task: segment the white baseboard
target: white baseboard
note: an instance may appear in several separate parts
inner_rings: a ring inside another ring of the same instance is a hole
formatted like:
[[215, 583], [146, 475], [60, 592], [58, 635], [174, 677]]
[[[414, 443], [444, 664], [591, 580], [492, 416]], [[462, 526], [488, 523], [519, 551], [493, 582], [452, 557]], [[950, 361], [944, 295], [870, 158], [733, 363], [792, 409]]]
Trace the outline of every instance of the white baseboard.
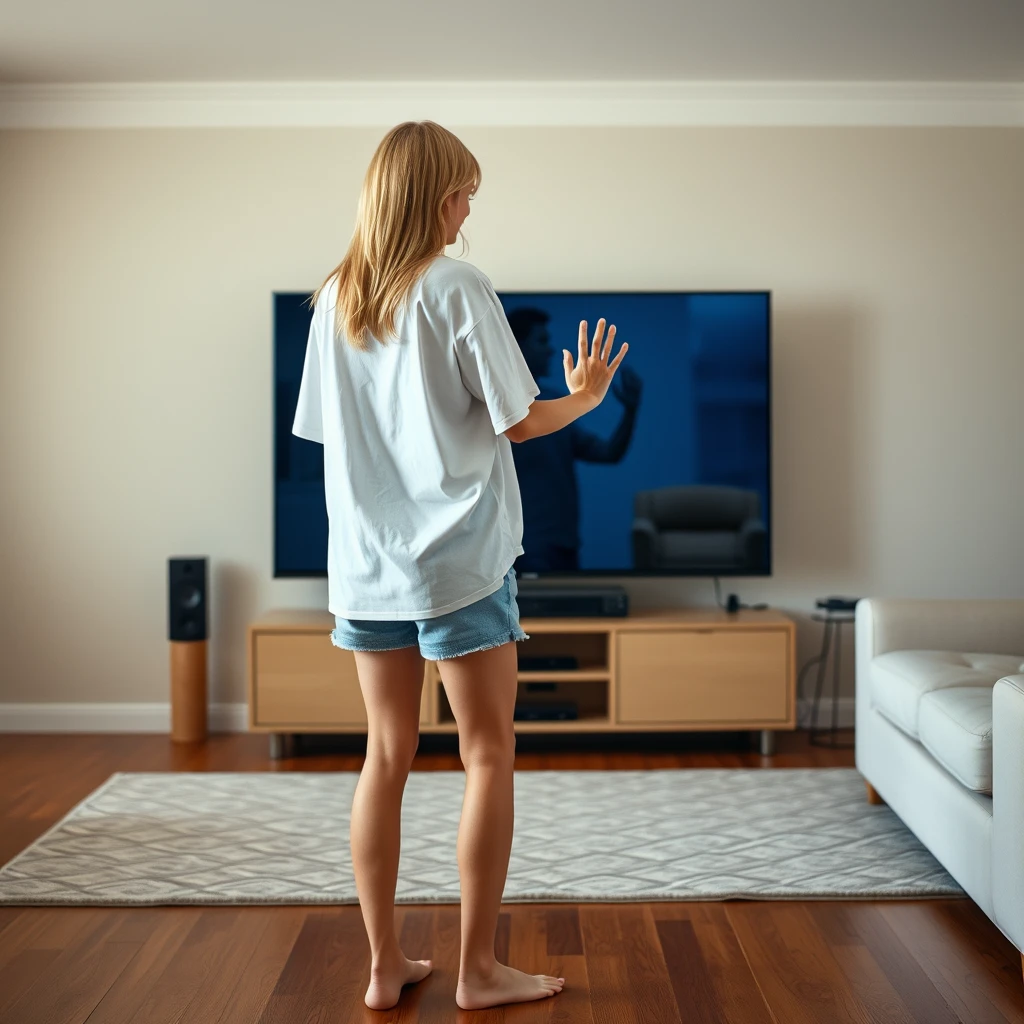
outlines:
[[[838, 728], [852, 728], [855, 724], [855, 697], [840, 697], [837, 702], [836, 715]], [[832, 705], [831, 698], [823, 695], [818, 708], [815, 725], [818, 730], [831, 727]], [[801, 728], [806, 728], [810, 725], [811, 703], [810, 699], [800, 700], [798, 707], [798, 722]]]
[[[0, 703], [0, 733], [170, 733], [170, 703]], [[213, 704], [208, 709], [208, 729], [213, 733], [246, 732], [248, 727], [248, 709], [245, 703]], [[853, 726], [855, 718], [855, 702], [853, 697], [839, 698], [837, 713], [838, 725], [844, 728]], [[818, 710], [817, 725], [823, 729], [831, 724], [831, 699], [823, 696]], [[804, 727], [808, 723], [810, 712], [809, 702], [801, 701], [798, 720]]]
[[[170, 733], [170, 703], [124, 703], [98, 702], [94, 703], [0, 703], [0, 732], [17, 733]], [[245, 703], [211, 704], [208, 709], [208, 728], [210, 732], [246, 732], [248, 727], [248, 709]]]

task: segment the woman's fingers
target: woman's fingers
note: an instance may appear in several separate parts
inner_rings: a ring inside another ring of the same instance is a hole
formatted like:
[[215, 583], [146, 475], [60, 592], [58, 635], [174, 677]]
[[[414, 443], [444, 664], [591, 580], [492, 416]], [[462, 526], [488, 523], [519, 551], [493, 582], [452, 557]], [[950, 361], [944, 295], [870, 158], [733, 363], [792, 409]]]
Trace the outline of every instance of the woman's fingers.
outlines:
[[609, 365], [609, 368], [614, 371], [621, 362], [628, 348], [628, 343], [623, 343], [620, 347], [619, 352]]
[[579, 327], [579, 339], [578, 343], [579, 349], [579, 362], [584, 362], [587, 358], [588, 352], [587, 347], [588, 343], [587, 328], [587, 321], [581, 320]]
[[615, 324], [609, 326], [607, 336], [604, 344], [602, 347], [600, 355], [602, 361], [606, 363], [611, 353], [616, 330]]
[[597, 322], [591, 352], [592, 357], [599, 357], [600, 351], [601, 340], [603, 336], [606, 322], [602, 316]]

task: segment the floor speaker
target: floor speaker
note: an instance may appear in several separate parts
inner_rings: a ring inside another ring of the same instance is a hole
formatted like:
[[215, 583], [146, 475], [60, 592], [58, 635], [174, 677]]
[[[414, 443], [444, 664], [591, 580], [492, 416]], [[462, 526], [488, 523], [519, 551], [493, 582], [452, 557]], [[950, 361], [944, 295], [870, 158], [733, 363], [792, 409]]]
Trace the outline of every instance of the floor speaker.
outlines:
[[175, 742], [195, 742], [205, 739], [207, 734], [207, 659], [208, 611], [207, 559], [203, 557], [171, 557], [168, 562], [168, 593], [171, 695], [171, 739]]

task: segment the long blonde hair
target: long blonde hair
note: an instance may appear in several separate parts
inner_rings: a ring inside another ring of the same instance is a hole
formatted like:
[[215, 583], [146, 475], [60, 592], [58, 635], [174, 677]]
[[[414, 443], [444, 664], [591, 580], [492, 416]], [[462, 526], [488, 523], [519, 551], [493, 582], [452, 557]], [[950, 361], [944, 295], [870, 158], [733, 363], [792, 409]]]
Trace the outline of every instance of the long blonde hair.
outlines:
[[343, 334], [356, 349], [368, 350], [367, 331], [383, 343], [386, 336], [394, 333], [396, 314], [420, 274], [435, 257], [442, 255], [447, 241], [442, 206], [447, 197], [470, 185], [475, 193], [482, 177], [478, 161], [455, 135], [433, 121], [406, 121], [390, 129], [378, 145], [364, 177], [354, 231], [346, 255], [310, 297], [309, 304], [312, 309], [324, 287], [337, 275], [338, 285], [334, 330], [337, 337]]

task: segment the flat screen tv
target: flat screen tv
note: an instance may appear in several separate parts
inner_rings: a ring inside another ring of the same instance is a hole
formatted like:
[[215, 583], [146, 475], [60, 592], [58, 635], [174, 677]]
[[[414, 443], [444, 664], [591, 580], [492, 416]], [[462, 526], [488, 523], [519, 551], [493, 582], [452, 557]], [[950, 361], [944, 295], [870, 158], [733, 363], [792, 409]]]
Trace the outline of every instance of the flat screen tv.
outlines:
[[[497, 293], [544, 400], [566, 394], [561, 349], [577, 354], [579, 320], [587, 320], [591, 336], [599, 317], [616, 326], [615, 351], [628, 340], [628, 352], [603, 403], [560, 432], [512, 445], [523, 505], [525, 553], [515, 562], [519, 577], [652, 576], [757, 576], [771, 573], [771, 291], [612, 292], [505, 292]], [[328, 521], [325, 502], [322, 446], [291, 434], [311, 317], [307, 293], [274, 293], [274, 577], [326, 577]]]

